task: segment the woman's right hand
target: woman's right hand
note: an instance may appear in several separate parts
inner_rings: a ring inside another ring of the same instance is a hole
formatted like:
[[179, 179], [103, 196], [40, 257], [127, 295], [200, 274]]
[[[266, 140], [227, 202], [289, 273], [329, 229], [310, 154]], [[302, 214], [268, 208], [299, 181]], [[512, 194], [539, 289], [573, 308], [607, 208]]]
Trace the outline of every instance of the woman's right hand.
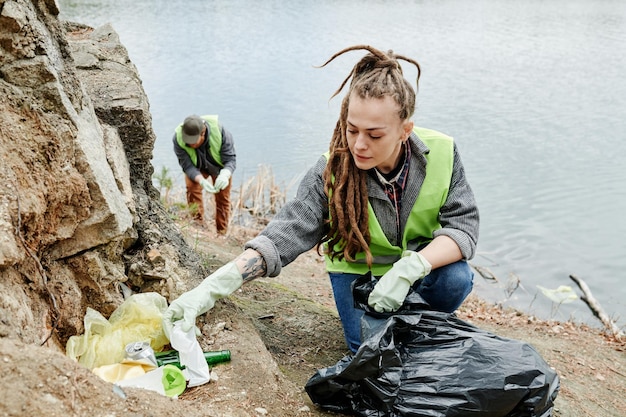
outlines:
[[236, 290], [242, 285], [243, 281], [242, 275], [234, 262], [229, 262], [204, 279], [204, 281], [195, 288], [183, 294], [178, 298], [172, 302], [163, 315], [162, 321], [164, 333], [170, 339], [175, 321], [183, 320], [182, 330], [186, 332], [193, 328], [197, 317], [211, 309], [218, 299], [226, 297]]

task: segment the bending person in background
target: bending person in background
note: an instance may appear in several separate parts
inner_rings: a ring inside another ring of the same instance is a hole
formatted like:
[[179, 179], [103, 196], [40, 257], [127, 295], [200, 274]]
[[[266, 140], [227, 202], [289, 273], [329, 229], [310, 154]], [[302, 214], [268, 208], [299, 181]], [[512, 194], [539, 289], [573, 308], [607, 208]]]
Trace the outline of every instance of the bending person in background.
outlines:
[[215, 220], [217, 233], [223, 235], [227, 233], [231, 208], [230, 193], [232, 182], [232, 175], [236, 167], [236, 156], [233, 138], [231, 134], [219, 124], [217, 116], [205, 116], [191, 115], [186, 118], [183, 123], [176, 128], [173, 140], [174, 150], [179, 163], [185, 174], [187, 204], [197, 206], [197, 212], [193, 214], [197, 220], [203, 222], [204, 218], [203, 190], [215, 195]]
[[183, 328], [188, 330], [194, 326], [196, 317], [212, 308], [216, 300], [229, 295], [244, 283], [258, 277], [276, 277], [282, 268], [313, 247], [323, 250], [335, 300], [349, 349], [355, 353], [360, 345], [360, 320], [364, 312], [354, 307], [351, 285], [355, 279], [370, 273], [377, 281], [368, 299], [370, 306], [380, 312], [398, 311], [412, 286], [434, 310], [452, 312], [458, 308], [473, 288], [473, 274], [466, 261], [474, 255], [478, 234], [479, 216], [472, 191], [467, 181], [457, 148], [452, 138], [436, 131], [415, 127], [411, 119], [415, 109], [415, 90], [404, 77], [399, 59], [411, 63], [417, 68], [417, 85], [420, 75], [420, 65], [412, 59], [361, 45], [347, 48], [335, 54], [323, 66], [344, 53], [355, 50], [368, 50], [368, 54], [358, 62], [333, 96], [337, 95], [351, 79], [328, 150], [305, 175], [293, 200], [287, 203], [258, 236], [246, 243], [242, 254], [207, 277], [200, 285], [173, 301], [164, 314], [163, 325], [168, 337], [175, 321], [184, 319]]

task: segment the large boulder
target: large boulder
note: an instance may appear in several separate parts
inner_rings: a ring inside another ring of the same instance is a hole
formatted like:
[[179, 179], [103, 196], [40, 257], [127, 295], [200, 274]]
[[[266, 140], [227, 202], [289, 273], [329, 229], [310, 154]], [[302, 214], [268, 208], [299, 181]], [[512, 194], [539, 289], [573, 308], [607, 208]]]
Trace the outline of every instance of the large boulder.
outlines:
[[152, 185], [153, 168], [150, 162], [155, 139], [148, 102], [138, 73], [110, 24], [96, 29], [59, 20], [55, 1], [0, 0], [0, 337], [11, 337], [26, 343], [45, 343], [62, 349], [69, 336], [81, 333], [86, 307], [91, 307], [107, 316], [123, 301], [123, 291], [156, 291], [171, 299], [198, 282], [205, 273], [196, 254], [189, 248], [160, 203], [158, 190]]

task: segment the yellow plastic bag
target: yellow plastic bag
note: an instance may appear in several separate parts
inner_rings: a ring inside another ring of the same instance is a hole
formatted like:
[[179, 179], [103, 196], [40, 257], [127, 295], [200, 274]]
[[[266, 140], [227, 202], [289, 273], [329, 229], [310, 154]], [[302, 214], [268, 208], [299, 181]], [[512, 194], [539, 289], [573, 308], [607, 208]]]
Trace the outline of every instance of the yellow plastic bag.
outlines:
[[125, 348], [127, 344], [134, 342], [148, 341], [155, 352], [160, 352], [169, 341], [163, 331], [162, 326], [162, 315], [167, 307], [167, 299], [155, 292], [133, 294], [126, 300], [113, 312], [108, 320], [95, 310], [88, 307], [84, 320], [85, 333], [83, 335], [70, 337], [66, 346], [66, 355], [89, 369], [97, 367], [121, 362], [125, 357]]
[[122, 380], [130, 379], [145, 375], [149, 371], [156, 369], [156, 367], [143, 364], [131, 363], [124, 363], [111, 364], [93, 368], [92, 372], [107, 382], [115, 383]]

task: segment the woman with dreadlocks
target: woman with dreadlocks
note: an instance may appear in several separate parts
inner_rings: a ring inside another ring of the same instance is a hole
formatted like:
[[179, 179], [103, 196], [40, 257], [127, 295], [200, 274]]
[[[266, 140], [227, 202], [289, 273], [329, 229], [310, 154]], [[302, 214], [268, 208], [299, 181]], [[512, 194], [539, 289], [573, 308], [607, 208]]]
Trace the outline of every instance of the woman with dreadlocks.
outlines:
[[369, 296], [368, 303], [377, 312], [393, 312], [400, 308], [411, 287], [435, 310], [451, 312], [457, 309], [472, 289], [473, 274], [466, 261], [474, 255], [478, 234], [478, 211], [454, 141], [442, 133], [414, 126], [411, 118], [415, 109], [415, 91], [403, 75], [400, 59], [417, 67], [416, 88], [420, 77], [420, 66], [416, 61], [389, 51], [385, 53], [367, 45], [358, 45], [340, 51], [330, 58], [322, 67], [348, 51], [367, 50], [368, 54], [358, 62], [333, 96], [338, 95], [349, 81], [349, 89], [342, 102], [341, 111], [328, 150], [305, 175], [293, 200], [287, 203], [258, 236], [246, 243], [242, 254], [213, 273], [198, 286], [172, 302], [164, 315], [164, 330], [169, 338], [175, 321], [183, 320], [182, 329], [188, 332], [195, 324], [196, 317], [212, 308], [216, 300], [229, 295], [245, 282], [263, 276], [276, 277], [283, 267], [314, 246], [325, 253], [326, 265], [348, 347], [355, 353], [360, 344], [360, 319], [364, 312], [354, 307], [350, 284], [367, 273], [378, 280]]

